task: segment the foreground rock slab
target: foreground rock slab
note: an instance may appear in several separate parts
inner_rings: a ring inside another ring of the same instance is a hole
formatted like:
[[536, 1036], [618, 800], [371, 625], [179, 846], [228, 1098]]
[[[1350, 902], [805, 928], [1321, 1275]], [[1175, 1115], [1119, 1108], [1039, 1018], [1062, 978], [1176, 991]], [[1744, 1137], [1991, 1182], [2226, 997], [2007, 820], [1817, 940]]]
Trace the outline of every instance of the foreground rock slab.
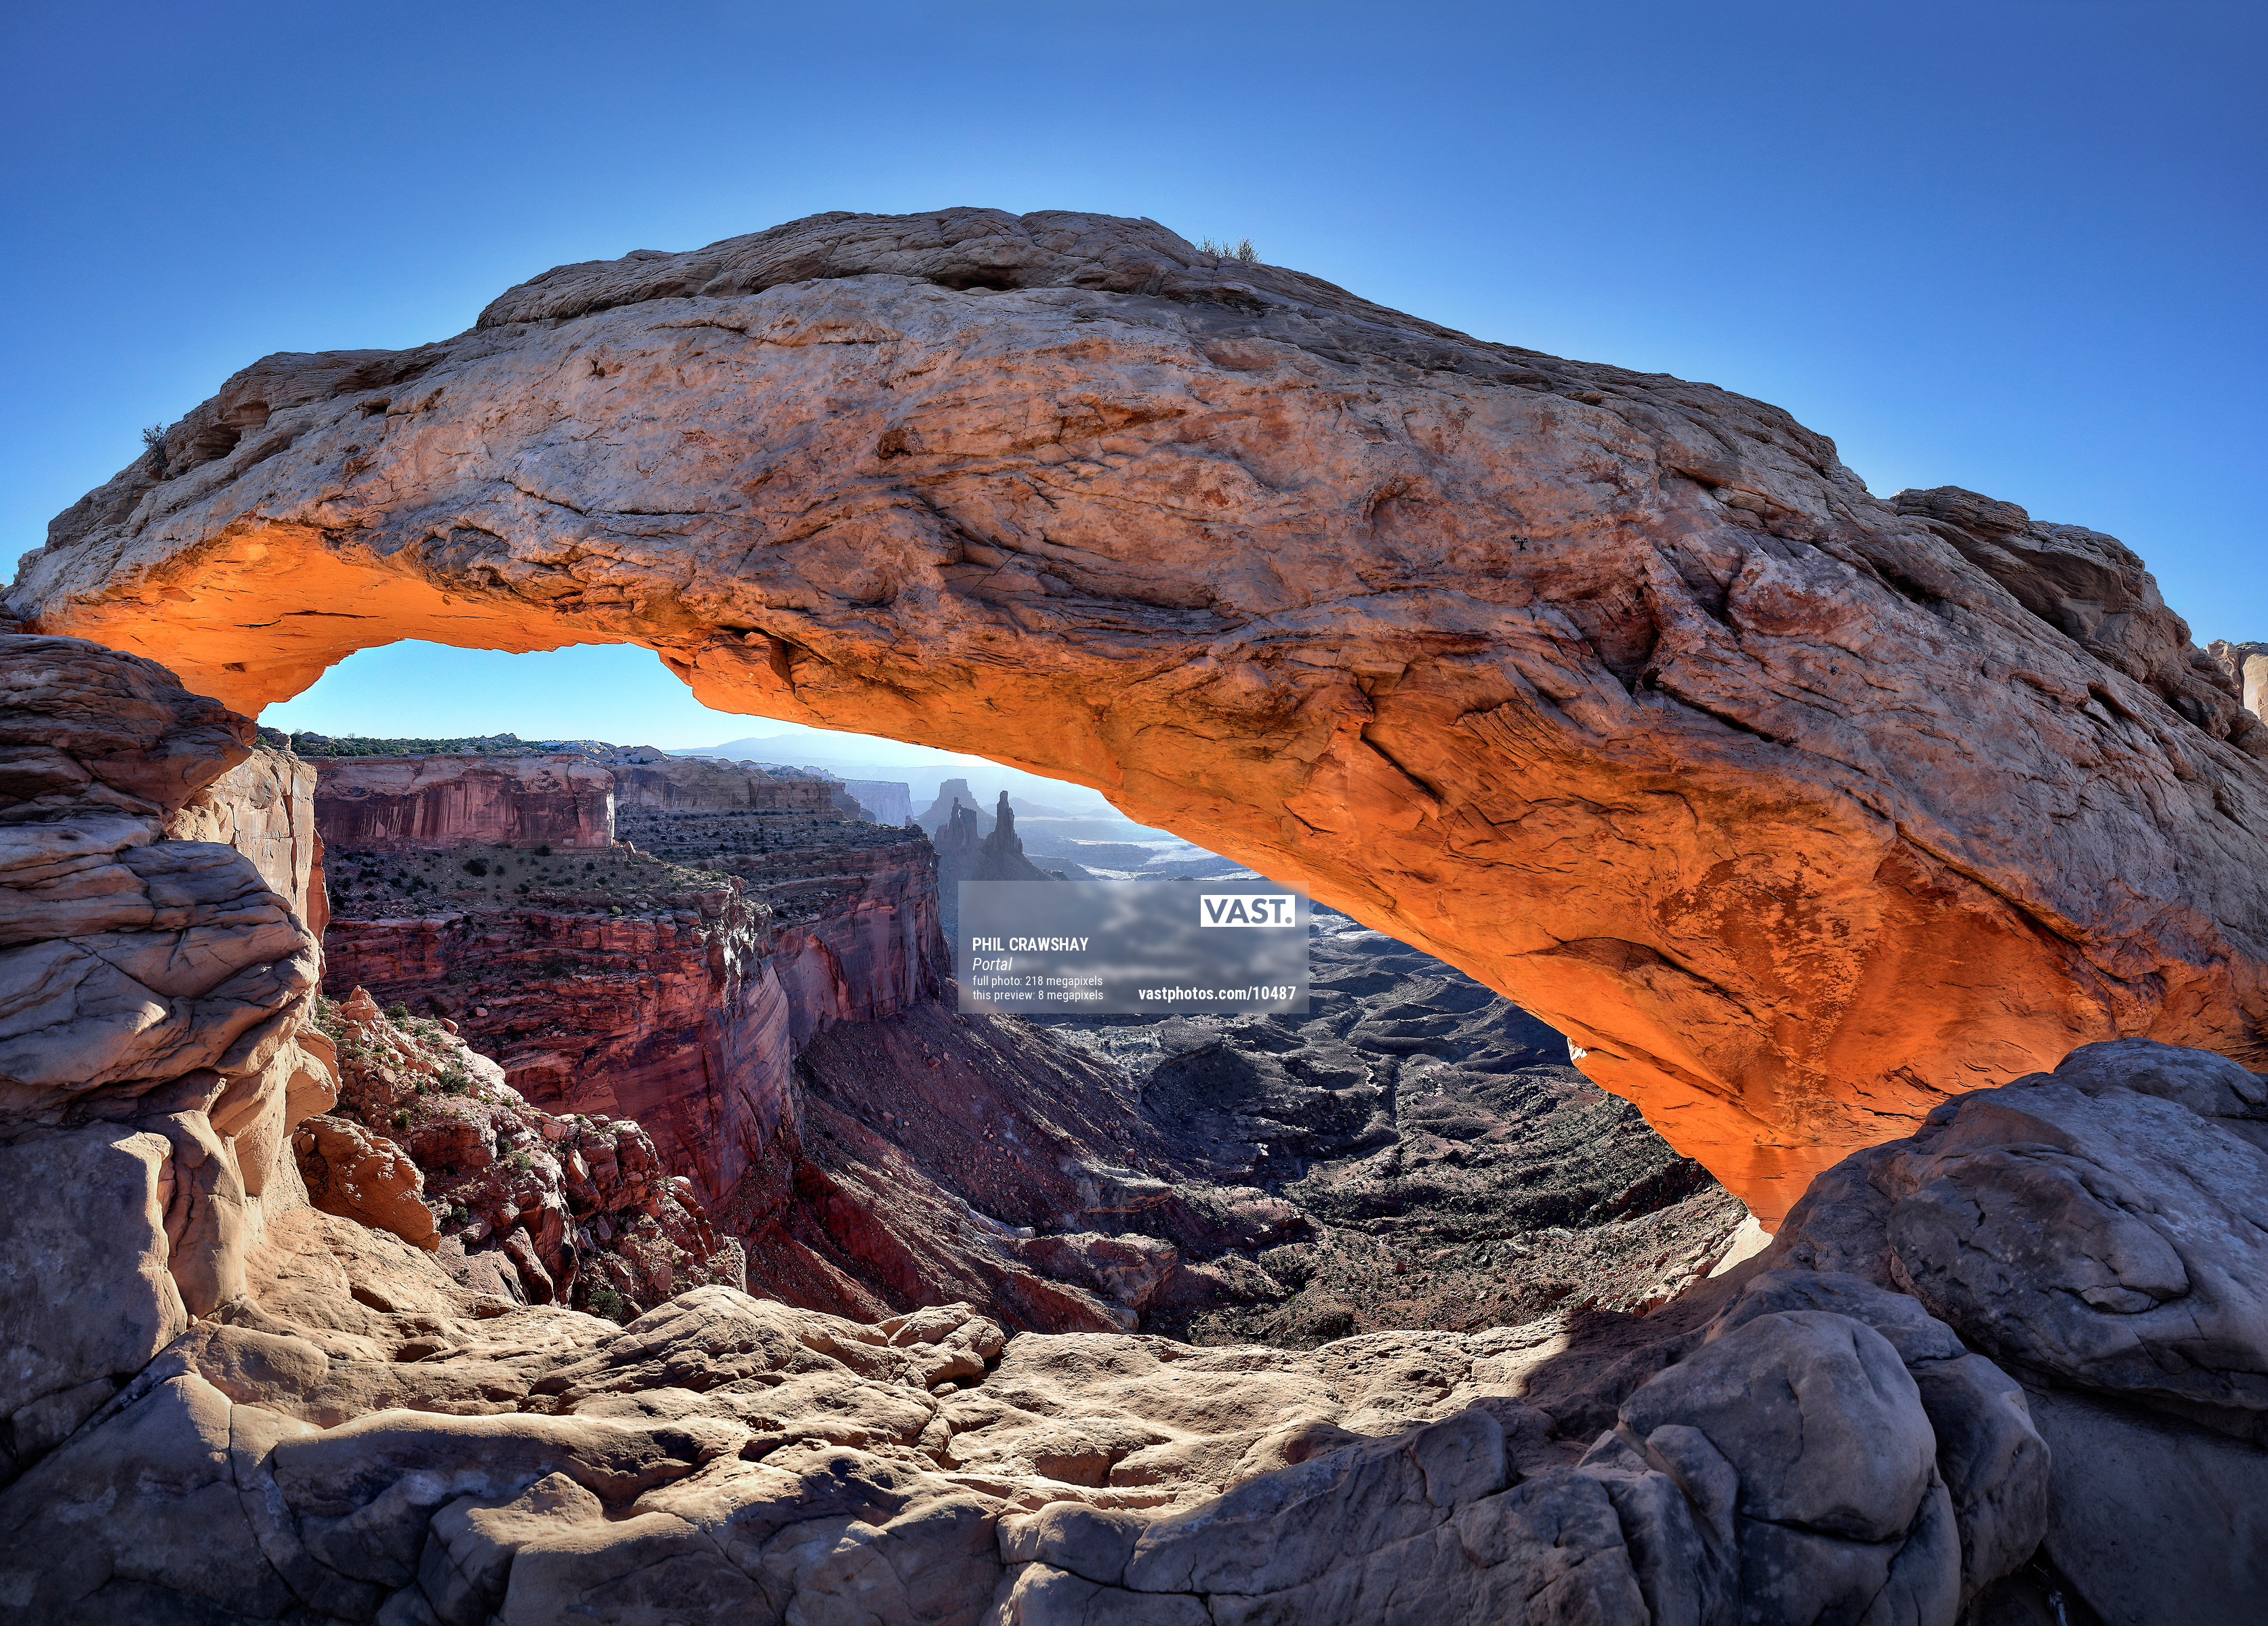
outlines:
[[1142, 823], [1171, 828], [1458, 965], [1574, 1038], [1595, 1081], [1626, 1096], [1771, 1224], [1818, 1171], [1955, 1093], [2052, 1063], [2076, 1043], [2138, 1034], [2262, 1062], [2268, 997], [2268, 732], [2116, 540], [1953, 488], [1880, 499], [1786, 412], [1707, 386], [1476, 341], [1285, 269], [1215, 259], [1146, 220], [967, 210], [908, 217], [822, 215], [698, 251], [558, 268], [500, 297], [473, 332], [417, 349], [270, 356], [229, 379], [151, 452], [59, 518], [7, 600], [29, 624], [162, 656], [195, 688], [249, 711], [297, 692], [352, 649], [404, 637], [519, 650], [611, 639], [650, 645], [711, 705], [981, 752], [1099, 789]]
[[[0, 1497], [0, 1622], [615, 1622], [1373, 1626], [1562, 1622], [1711, 1623], [2055, 1619], [2247, 1621], [2261, 1594], [2268, 1463], [2232, 1378], [2214, 1409], [2151, 1377], [2201, 1365], [2179, 1324], [2125, 1310], [2147, 1364], [2040, 1365], [2073, 1340], [2016, 1345], [1995, 1302], [1921, 1289], [1932, 1233], [1899, 1226], [1914, 1165], [1961, 1153], [1964, 1123], [2029, 1119], [2058, 1157], [2095, 1163], [2180, 1128], [2232, 1209], [2263, 1217], [2262, 1080], [2208, 1054], [2134, 1041], [2082, 1048], [2057, 1071], [1966, 1097], [1917, 1137], [1865, 1151], [1820, 1179], [1770, 1250], [1647, 1317], [1582, 1314], [1475, 1334], [1381, 1332], [1300, 1351], [1115, 1333], [1007, 1335], [964, 1303], [863, 1323], [705, 1285], [627, 1324], [467, 1291], [430, 1254], [389, 1233], [306, 1208], [274, 1218], [245, 1258], [244, 1292], [194, 1323]], [[2203, 1318], [2212, 1284], [2257, 1276], [2250, 1237], [2198, 1225], [2164, 1181], [2124, 1194], [2181, 1248]], [[2084, 1206], [2024, 1207], [2025, 1167], [2004, 1159], [1961, 1174], [1984, 1212], [2029, 1216], [2046, 1255], [2076, 1258], [2101, 1227]], [[2241, 1328], [2211, 1344], [2220, 1372], [2246, 1371]]]

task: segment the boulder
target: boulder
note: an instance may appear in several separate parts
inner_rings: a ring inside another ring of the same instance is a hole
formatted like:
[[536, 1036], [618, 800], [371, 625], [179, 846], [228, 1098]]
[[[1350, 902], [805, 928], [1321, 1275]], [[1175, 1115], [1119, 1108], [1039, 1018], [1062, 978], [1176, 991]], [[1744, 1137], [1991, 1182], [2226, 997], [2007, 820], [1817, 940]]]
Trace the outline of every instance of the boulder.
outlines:
[[[1874, 1180], [1892, 1199], [1885, 1226], [1894, 1270], [1921, 1301], [1995, 1359], [2061, 1384], [2108, 1392], [2211, 1423], [2242, 1438], [2268, 1438], [2268, 1149], [2167, 1095], [2107, 1084], [2099, 1061], [2082, 1050], [2062, 1070], [1948, 1104], [1909, 1149], [1882, 1162]], [[2163, 1075], [2135, 1081], [2164, 1086]]]
[[438, 1225], [423, 1198], [423, 1182], [419, 1168], [391, 1142], [348, 1120], [321, 1115], [306, 1120], [295, 1134], [294, 1145], [311, 1202], [320, 1210], [390, 1232], [429, 1251], [438, 1247]]
[[1688, 1487], [1715, 1483], [1732, 1486], [1730, 1534], [1739, 1550], [1739, 1594], [1747, 1617], [1793, 1621], [1859, 1617], [1871, 1608], [1889, 1608], [1886, 1618], [1951, 1622], [1962, 1598], [1962, 1547], [1949, 1494], [1936, 1468], [1937, 1439], [1914, 1381], [1889, 1343], [1870, 1327], [1830, 1311], [1774, 1311], [1745, 1321], [1644, 1385], [1621, 1407], [1621, 1435]]
[[1939, 1435], [1940, 1471], [1957, 1501], [1969, 1589], [2038, 1534], [2055, 1569], [2103, 1620], [2240, 1619], [2262, 1586], [2255, 1561], [2268, 1519], [2268, 1450], [2262, 1446], [2263, 1216], [2268, 1216], [2268, 1157], [2260, 1144], [2268, 1081], [2209, 1053], [2133, 1039], [2080, 1048], [2055, 1070], [1948, 1102], [1916, 1136], [1859, 1153], [1822, 1177], [1751, 1270], [1755, 1280], [1799, 1274], [1786, 1267], [1841, 1261], [1900, 1285], [1977, 1353], [1911, 1367]]

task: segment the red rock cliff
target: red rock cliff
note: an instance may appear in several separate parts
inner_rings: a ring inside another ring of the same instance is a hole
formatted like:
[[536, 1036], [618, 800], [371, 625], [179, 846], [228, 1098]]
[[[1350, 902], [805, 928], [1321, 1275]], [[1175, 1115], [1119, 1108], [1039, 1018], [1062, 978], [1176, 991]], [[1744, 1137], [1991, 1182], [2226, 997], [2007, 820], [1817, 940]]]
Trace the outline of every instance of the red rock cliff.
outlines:
[[320, 762], [315, 800], [327, 840], [338, 846], [367, 851], [438, 850], [477, 842], [583, 849], [603, 848], [612, 842], [614, 782], [608, 771], [572, 755], [517, 757], [482, 755], [327, 759]]

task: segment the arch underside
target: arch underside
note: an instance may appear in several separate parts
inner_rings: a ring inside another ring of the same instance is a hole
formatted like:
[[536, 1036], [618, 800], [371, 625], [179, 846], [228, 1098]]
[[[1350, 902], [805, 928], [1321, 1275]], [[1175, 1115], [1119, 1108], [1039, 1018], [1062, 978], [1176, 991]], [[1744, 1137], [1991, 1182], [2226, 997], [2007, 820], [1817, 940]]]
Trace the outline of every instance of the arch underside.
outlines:
[[[144, 460], [71, 511], [10, 595], [28, 623], [157, 658], [195, 688], [247, 712], [298, 692], [348, 652], [403, 638], [515, 651], [611, 641], [653, 647], [707, 706], [962, 750], [1097, 789], [1129, 815], [1231, 856], [1458, 965], [1568, 1034], [1585, 1067], [1773, 1223], [1815, 1172], [1962, 1092], [2053, 1063], [2077, 1043], [2130, 1034], [2213, 1048], [2266, 1067], [2268, 745], [2142, 613], [2075, 632], [2024, 598], [2022, 571], [2102, 570], [2144, 593], [2139, 566], [2015, 515], [1918, 513], [1876, 499], [1785, 413], [1707, 387], [1479, 344], [1264, 267], [1235, 289], [1159, 227], [1106, 221], [1065, 248], [1032, 224], [924, 217], [928, 258], [830, 238], [824, 269], [771, 281], [721, 254], [671, 283], [652, 260], [575, 269], [508, 294], [472, 334], [414, 352], [268, 358], [174, 430], [163, 476]], [[950, 269], [1022, 256], [988, 286]]]

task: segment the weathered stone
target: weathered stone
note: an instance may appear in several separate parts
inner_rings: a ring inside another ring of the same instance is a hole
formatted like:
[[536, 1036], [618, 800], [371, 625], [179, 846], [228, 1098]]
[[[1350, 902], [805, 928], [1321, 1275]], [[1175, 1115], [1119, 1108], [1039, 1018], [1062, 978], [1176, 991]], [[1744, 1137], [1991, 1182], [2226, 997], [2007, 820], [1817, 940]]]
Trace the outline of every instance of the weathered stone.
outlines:
[[248, 709], [298, 691], [353, 648], [407, 636], [526, 649], [572, 639], [648, 643], [711, 704], [976, 751], [1106, 791], [1128, 813], [1242, 859], [1460, 965], [1572, 1036], [1584, 1064], [1774, 1225], [1815, 1172], [1953, 1094], [2123, 1034], [2206, 1045], [2258, 1065], [2268, 971], [2261, 957], [2268, 738], [2117, 542], [1950, 489], [1880, 500], [1786, 413], [1708, 387], [1477, 342], [1277, 267], [1222, 263], [1146, 221], [968, 210], [913, 217], [821, 216], [692, 253], [559, 269], [504, 295], [472, 334], [414, 351], [268, 357], [168, 432], [165, 482], [147, 458], [59, 519], [9, 598], [30, 623], [167, 653], [198, 687]]
[[315, 816], [316, 769], [285, 752], [264, 745], [255, 747], [249, 757], [198, 791], [166, 824], [168, 840], [211, 842], [229, 846], [247, 856], [269, 886], [289, 903], [319, 941], [328, 916], [322, 885], [321, 842]]
[[188, 1316], [168, 1267], [169, 1247], [165, 1225], [173, 1150], [164, 1137], [108, 1124], [0, 1148], [0, 1190], [11, 1195], [0, 1206], [0, 1410], [11, 1460], [19, 1468], [44, 1454], [187, 1326]]
[[2268, 643], [2233, 643], [2220, 639], [2208, 646], [2208, 653], [2220, 663], [2236, 686], [2243, 706], [2257, 717], [2268, 717]]
[[1388, 1444], [1348, 1447], [1249, 1481], [1205, 1507], [1160, 1519], [1145, 1529], [1125, 1566], [1124, 1583], [1131, 1591], [1253, 1594], [1278, 1592], [1311, 1581], [1352, 1553], [1367, 1552], [1432, 1529], [1445, 1521], [1457, 1507], [1501, 1488], [1506, 1471], [1501, 1429], [1488, 1413], [1475, 1409]]
[[2073, 1076], [2041, 1075], [1947, 1105], [1913, 1144], [1880, 1166], [1874, 1180], [1895, 1198], [1886, 1221], [1894, 1264], [1918, 1298], [1981, 1349], [2018, 1369], [2175, 1409], [2245, 1438], [2268, 1431], [2268, 1241], [2259, 1220], [2268, 1210], [2268, 1150], [2174, 1100], [2108, 1085], [2083, 1050]]
[[24, 636], [9, 632], [0, 645], [6, 679], [0, 689], [0, 822], [35, 821], [66, 814], [107, 811], [153, 817], [179, 807], [253, 753], [255, 735], [252, 724], [216, 701], [186, 691], [166, 665], [76, 638]]
[[438, 1234], [433, 1214], [423, 1199], [423, 1181], [419, 1168], [393, 1144], [350, 1121], [322, 1115], [306, 1120], [295, 1133], [295, 1145], [311, 1202], [320, 1209], [392, 1233], [428, 1250], [438, 1247]]
[[1561, 1470], [1476, 1502], [1439, 1527], [1374, 1551], [1352, 1553], [1317, 1579], [1290, 1590], [1254, 1596], [1237, 1593], [1210, 1600], [1216, 1626], [1434, 1626], [1434, 1622], [1517, 1621], [1569, 1626], [1695, 1619], [1690, 1611], [1652, 1609], [1631, 1564], [1626, 1534], [1605, 1486], [1594, 1475]]
[[2235, 1626], [2256, 1619], [2268, 1587], [2268, 1451], [2137, 1409], [2070, 1393], [2035, 1390], [2029, 1395], [2030, 1410], [2052, 1453], [2052, 1503], [2044, 1546], [2047, 1555], [2108, 1626], [2178, 1621], [2189, 1626]]
[[231, 1405], [225, 1396], [193, 1375], [158, 1383], [99, 1428], [83, 1433], [38, 1466], [0, 1502], [0, 1620], [10, 1623], [218, 1621], [280, 1619], [299, 1601], [261, 1552], [241, 1505], [231, 1456]]
[[[0, 1117], [31, 1116], [105, 1085], [176, 1077], [203, 1067], [237, 1072], [252, 1062], [260, 1046], [284, 1043], [298, 1004], [315, 986], [317, 953], [313, 938], [246, 857], [214, 843], [136, 842], [115, 848], [113, 865], [73, 877], [103, 895], [41, 909], [32, 925], [40, 938], [0, 952]], [[74, 829], [73, 822], [34, 829]]]

